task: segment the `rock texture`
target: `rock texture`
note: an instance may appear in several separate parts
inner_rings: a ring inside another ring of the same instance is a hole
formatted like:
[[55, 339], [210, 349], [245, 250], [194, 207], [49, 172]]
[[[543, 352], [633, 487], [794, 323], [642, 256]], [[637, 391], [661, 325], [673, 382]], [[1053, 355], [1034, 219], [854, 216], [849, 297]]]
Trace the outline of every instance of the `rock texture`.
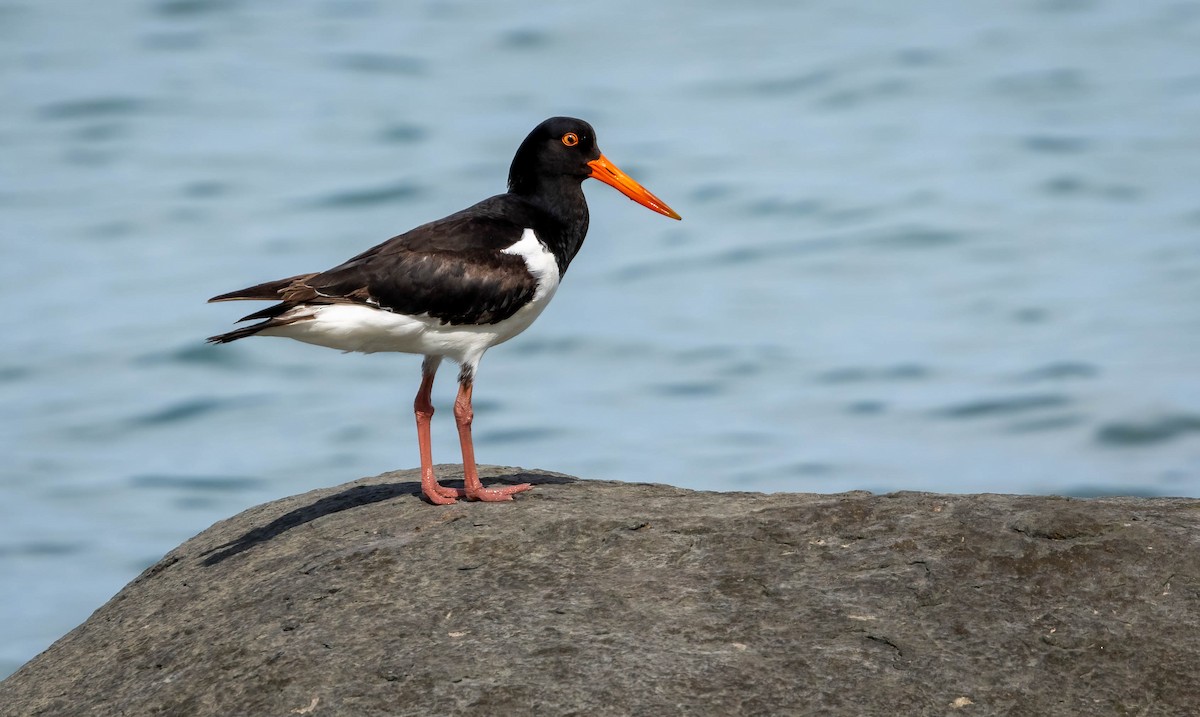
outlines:
[[434, 507], [421, 502], [414, 472], [391, 473], [266, 504], [215, 525], [162, 558], [81, 625], [0, 685], [0, 713], [7, 715], [775, 715], [780, 714], [865, 715], [1195, 715], [1200, 696], [1200, 500], [1069, 499], [991, 495], [701, 493], [666, 486], [586, 481], [544, 472], [492, 467], [484, 476], [538, 485], [512, 503]]

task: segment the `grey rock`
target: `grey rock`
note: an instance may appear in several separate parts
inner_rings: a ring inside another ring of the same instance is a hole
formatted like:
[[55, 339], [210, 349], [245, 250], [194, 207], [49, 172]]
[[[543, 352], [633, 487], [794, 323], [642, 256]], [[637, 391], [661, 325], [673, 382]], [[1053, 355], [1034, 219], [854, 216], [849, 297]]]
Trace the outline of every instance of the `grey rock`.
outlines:
[[215, 525], [167, 554], [77, 628], [0, 684], [0, 713], [7, 715], [780, 715], [1194, 715], [1200, 698], [1200, 500], [1117, 498], [1083, 500], [1005, 495], [704, 493], [657, 485], [586, 481], [540, 471], [487, 467], [483, 476], [538, 485], [511, 503], [430, 507], [419, 498], [415, 472], [395, 472], [262, 505]]

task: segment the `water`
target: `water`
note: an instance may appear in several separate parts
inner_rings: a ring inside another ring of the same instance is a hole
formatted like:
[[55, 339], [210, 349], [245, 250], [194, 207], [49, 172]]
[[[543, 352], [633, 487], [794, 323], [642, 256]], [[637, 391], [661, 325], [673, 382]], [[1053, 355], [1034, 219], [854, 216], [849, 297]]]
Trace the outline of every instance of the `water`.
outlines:
[[[782, 491], [913, 490], [1200, 496], [1200, 53], [1200, 4], [1070, 0], [966, 6], [951, 0], [899, 3], [394, 3], [372, 0], [276, 3], [221, 0], [38, 3], [0, 2], [0, 210], [6, 311], [1, 329], [0, 676], [48, 645], [168, 549], [222, 517], [265, 500], [418, 463], [410, 411], [420, 366], [415, 356], [352, 356], [271, 338], [207, 348], [201, 338], [225, 330], [247, 307], [203, 304], [206, 297], [260, 281], [328, 267], [389, 236], [501, 190], [512, 151], [546, 115], [575, 114], [594, 123], [605, 154], [685, 216], [672, 223], [591, 182], [592, 233], [551, 308], [529, 332], [485, 357], [477, 385], [477, 451], [484, 462], [546, 468], [594, 478], [659, 481], [700, 489]], [[451, 418], [452, 370], [436, 386], [435, 459], [458, 460]]]

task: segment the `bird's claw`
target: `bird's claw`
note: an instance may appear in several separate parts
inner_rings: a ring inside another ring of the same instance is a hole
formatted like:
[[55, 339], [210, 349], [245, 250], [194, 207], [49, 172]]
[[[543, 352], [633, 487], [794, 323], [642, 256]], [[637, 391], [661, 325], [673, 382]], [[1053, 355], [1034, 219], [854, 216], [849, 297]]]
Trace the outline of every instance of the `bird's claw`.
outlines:
[[486, 502], [492, 502], [511, 501], [514, 494], [528, 490], [532, 488], [532, 484], [526, 483], [521, 484], [496, 488], [484, 488], [481, 486], [474, 490], [467, 489], [466, 496], [468, 499]]

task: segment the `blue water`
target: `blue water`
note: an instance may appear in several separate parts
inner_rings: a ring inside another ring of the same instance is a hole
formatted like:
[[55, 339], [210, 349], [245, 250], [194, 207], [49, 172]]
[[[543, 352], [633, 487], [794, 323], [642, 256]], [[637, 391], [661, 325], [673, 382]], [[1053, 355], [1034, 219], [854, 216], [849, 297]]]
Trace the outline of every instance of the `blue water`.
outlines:
[[[954, 2], [602, 3], [167, 0], [46, 2], [0, 1], [0, 279], [4, 288], [0, 358], [0, 675], [5, 675], [83, 619], [139, 571], [182, 540], [250, 504], [418, 463], [410, 409], [420, 370], [417, 357], [348, 355], [272, 338], [207, 348], [202, 337], [226, 330], [247, 306], [204, 304], [206, 297], [260, 281], [328, 267], [387, 237], [502, 190], [510, 156], [529, 129], [548, 115], [573, 114], [593, 122], [606, 155], [684, 215], [677, 224], [591, 182], [592, 232], [551, 308], [529, 332], [485, 357], [476, 388], [477, 450], [483, 462], [545, 468], [593, 478], [654, 481], [701, 489], [778, 491], [911, 490], [1200, 496], [1200, 3], [1067, 0], [983, 4]], [[459, 459], [449, 414], [453, 371], [436, 388], [435, 459]]]

